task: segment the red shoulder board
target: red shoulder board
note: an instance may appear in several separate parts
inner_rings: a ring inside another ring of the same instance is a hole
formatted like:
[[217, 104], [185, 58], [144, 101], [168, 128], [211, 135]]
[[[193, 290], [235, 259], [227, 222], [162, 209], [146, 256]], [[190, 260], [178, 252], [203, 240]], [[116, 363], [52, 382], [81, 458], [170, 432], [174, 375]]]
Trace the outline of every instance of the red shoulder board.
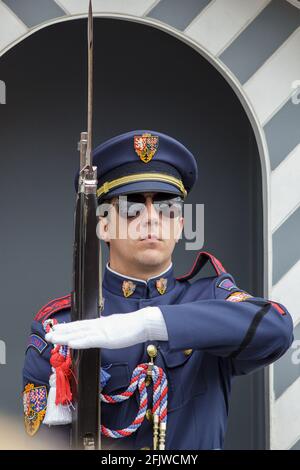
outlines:
[[217, 276], [227, 272], [220, 261], [210, 253], [202, 251], [201, 251], [199, 252], [198, 252], [197, 256], [191, 269], [188, 273], [183, 276], [177, 277], [176, 280], [181, 281], [189, 280], [190, 279], [197, 275], [199, 271], [203, 268], [207, 261], [210, 261], [213, 267], [216, 272]]
[[40, 309], [36, 316], [35, 316], [34, 320], [39, 321], [44, 321], [50, 317], [50, 316], [59, 311], [71, 307], [71, 294], [66, 295], [66, 296], [52, 300]]

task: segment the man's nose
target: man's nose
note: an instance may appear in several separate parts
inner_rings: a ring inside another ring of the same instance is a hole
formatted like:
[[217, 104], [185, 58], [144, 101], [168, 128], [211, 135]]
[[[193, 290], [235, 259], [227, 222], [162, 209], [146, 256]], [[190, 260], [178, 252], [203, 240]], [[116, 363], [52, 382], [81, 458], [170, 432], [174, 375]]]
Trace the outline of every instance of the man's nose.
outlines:
[[143, 212], [144, 217], [147, 217], [147, 219], [152, 220], [159, 220], [159, 215], [155, 208], [151, 197], [147, 197], [145, 203], [145, 209]]

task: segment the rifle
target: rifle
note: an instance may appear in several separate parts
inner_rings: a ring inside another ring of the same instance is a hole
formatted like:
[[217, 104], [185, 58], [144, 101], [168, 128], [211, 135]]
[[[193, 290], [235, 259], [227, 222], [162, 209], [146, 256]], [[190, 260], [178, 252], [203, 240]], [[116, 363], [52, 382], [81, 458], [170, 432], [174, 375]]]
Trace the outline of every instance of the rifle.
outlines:
[[[92, 116], [93, 94], [93, 20], [92, 5], [90, 0], [88, 18], [88, 104], [87, 117], [88, 131], [81, 133], [79, 145], [80, 157], [80, 169], [78, 183], [78, 191], [74, 218], [75, 226], [75, 231], [73, 251], [73, 280], [71, 321], [99, 318], [103, 309], [104, 301], [102, 294], [102, 286], [101, 245], [96, 233], [97, 219], [96, 215], [97, 205], [97, 167], [92, 166]], [[71, 444], [73, 449], [83, 449], [88, 450], [101, 448], [100, 433], [100, 390], [99, 385], [100, 379], [101, 351], [98, 349], [72, 350], [72, 362], [73, 378], [72, 389], [73, 403]]]

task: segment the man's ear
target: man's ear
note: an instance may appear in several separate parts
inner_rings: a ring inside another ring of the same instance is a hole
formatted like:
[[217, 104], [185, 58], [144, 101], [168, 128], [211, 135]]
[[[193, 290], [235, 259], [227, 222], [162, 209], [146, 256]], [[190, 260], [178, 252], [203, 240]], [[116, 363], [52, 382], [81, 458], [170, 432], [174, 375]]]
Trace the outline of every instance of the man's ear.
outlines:
[[106, 242], [109, 242], [110, 240], [109, 227], [109, 221], [107, 216], [99, 216], [98, 218], [97, 231], [97, 235], [100, 240], [102, 240]]
[[96, 232], [99, 239], [105, 241], [106, 243], [110, 242], [111, 236], [110, 232], [111, 214], [112, 207], [110, 201], [105, 201], [105, 200], [101, 202], [101, 203], [97, 208], [97, 213], [98, 221], [97, 228]]

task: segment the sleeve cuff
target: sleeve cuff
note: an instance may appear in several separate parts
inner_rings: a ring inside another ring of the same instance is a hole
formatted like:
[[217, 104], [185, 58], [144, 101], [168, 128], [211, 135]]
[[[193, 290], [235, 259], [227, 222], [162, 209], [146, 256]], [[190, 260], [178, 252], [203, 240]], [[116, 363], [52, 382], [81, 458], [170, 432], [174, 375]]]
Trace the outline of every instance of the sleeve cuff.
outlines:
[[146, 328], [148, 340], [152, 340], [167, 341], [168, 339], [168, 334], [166, 324], [163, 316], [161, 311], [159, 307], [147, 307], [145, 314]]

